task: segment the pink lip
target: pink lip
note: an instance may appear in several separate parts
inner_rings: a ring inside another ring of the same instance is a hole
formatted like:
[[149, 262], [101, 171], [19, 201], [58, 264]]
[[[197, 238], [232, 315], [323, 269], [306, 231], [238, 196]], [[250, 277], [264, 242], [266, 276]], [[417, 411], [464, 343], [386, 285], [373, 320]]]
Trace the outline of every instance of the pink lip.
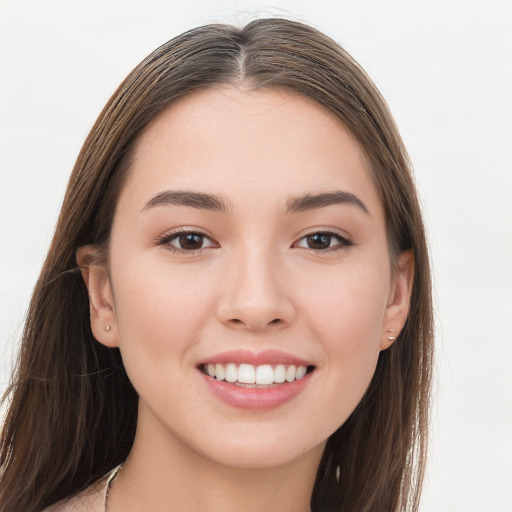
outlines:
[[256, 366], [267, 364], [274, 365], [280, 364], [300, 366], [307, 366], [312, 364], [305, 360], [296, 357], [290, 354], [274, 349], [269, 349], [257, 353], [246, 350], [236, 350], [224, 352], [211, 357], [201, 362], [201, 364], [225, 364], [229, 363], [242, 364], [244, 363]]
[[[263, 411], [276, 408], [288, 402], [301, 393], [310, 381], [312, 373], [290, 383], [275, 384], [264, 388], [247, 388], [223, 381], [219, 381], [204, 374], [199, 367], [200, 376], [213, 394], [227, 405], [242, 409], [256, 411]], [[209, 364], [225, 364], [230, 363], [241, 364], [245, 363], [257, 366], [265, 364], [275, 365], [280, 364], [300, 366], [311, 366], [310, 362], [278, 350], [267, 350], [257, 353], [244, 350], [234, 350], [215, 355], [201, 362], [200, 367]]]
[[249, 388], [241, 387], [225, 381], [219, 381], [206, 375], [201, 372], [200, 374], [206, 384], [213, 394], [223, 402], [230, 406], [246, 410], [259, 411], [269, 410], [280, 406], [291, 400], [301, 393], [310, 381], [312, 373], [308, 374], [304, 377], [289, 383], [277, 384], [264, 388]]

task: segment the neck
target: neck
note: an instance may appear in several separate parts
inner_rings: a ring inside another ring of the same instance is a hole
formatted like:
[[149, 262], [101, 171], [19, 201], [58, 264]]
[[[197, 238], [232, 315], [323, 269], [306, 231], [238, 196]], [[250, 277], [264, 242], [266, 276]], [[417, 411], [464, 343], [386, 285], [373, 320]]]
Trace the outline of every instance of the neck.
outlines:
[[323, 450], [323, 444], [290, 462], [276, 466], [259, 468], [220, 464], [192, 450], [171, 436], [166, 443], [149, 442], [143, 428], [138, 428], [134, 445], [128, 458], [112, 487], [109, 497], [109, 512], [125, 511], [129, 512], [181, 510], [189, 512], [238, 512], [242, 510], [249, 512], [264, 510], [268, 512], [308, 512], [310, 499], [318, 467]]

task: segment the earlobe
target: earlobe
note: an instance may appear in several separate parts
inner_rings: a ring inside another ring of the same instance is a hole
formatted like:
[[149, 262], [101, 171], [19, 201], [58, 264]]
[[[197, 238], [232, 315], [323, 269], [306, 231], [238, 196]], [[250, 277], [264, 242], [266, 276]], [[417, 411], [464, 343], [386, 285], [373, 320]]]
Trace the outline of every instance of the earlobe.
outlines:
[[413, 287], [415, 263], [414, 258], [414, 254], [412, 250], [408, 250], [401, 253], [399, 257], [393, 279], [387, 304], [381, 337], [380, 349], [383, 350], [389, 348], [394, 343], [405, 323], [409, 312], [411, 295]]
[[114, 347], [118, 346], [117, 326], [112, 289], [106, 266], [97, 263], [97, 249], [91, 245], [78, 248], [76, 252], [76, 259], [88, 291], [90, 312], [90, 319], [92, 332], [97, 341], [108, 347]]

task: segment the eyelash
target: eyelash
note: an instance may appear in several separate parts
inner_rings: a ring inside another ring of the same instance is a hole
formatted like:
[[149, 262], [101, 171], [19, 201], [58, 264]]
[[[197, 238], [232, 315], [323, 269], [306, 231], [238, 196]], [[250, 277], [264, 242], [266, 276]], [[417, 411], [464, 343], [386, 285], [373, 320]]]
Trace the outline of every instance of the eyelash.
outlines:
[[[165, 246], [169, 250], [176, 253], [191, 255], [208, 248], [218, 246], [207, 234], [198, 230], [183, 230], [164, 235], [156, 240], [156, 244], [160, 246]], [[316, 231], [303, 235], [293, 246], [311, 251], [318, 254], [325, 254], [325, 253], [338, 251], [346, 249], [354, 244], [350, 239], [334, 231], [328, 230], [316, 230]], [[198, 249], [194, 249], [188, 250], [171, 245], [171, 242], [187, 235], [195, 235], [211, 241], [212, 245], [208, 247], [202, 247]], [[297, 246], [298, 243], [310, 237], [317, 236], [319, 235], [337, 239], [338, 243], [332, 247], [328, 247], [324, 249], [315, 249], [307, 247], [303, 247]]]
[[308, 233], [301, 237], [294, 245], [296, 245], [301, 241], [313, 236], [317, 235], [326, 236], [332, 239], [333, 238], [337, 239], [338, 243], [331, 247], [324, 249], [316, 249], [304, 247], [303, 248], [309, 251], [313, 251], [314, 253], [321, 254], [343, 250], [355, 244], [348, 238], [335, 231], [330, 230], [326, 229], [319, 229], [313, 232]]
[[[171, 245], [171, 241], [178, 239], [183, 236], [191, 235], [195, 235], [203, 237], [203, 239], [212, 240], [208, 235], [200, 230], [181, 230], [169, 234], [165, 234], [156, 241], [157, 245], [164, 246], [169, 250], [176, 253], [191, 255], [207, 248], [203, 247], [198, 249], [188, 250], [184, 249]], [[216, 244], [212, 242], [213, 248]]]

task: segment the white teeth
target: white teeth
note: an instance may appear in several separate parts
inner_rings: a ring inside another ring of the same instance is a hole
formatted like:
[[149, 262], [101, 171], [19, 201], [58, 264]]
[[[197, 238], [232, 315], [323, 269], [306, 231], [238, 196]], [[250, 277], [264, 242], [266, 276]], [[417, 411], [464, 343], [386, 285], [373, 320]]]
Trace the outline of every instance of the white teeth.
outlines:
[[[255, 367], [251, 365], [247, 364], [240, 364], [238, 371], [238, 382], [248, 384], [254, 384], [255, 382], [256, 374]], [[222, 380], [221, 378], [217, 380]]]
[[286, 368], [282, 365], [277, 365], [274, 370], [274, 382], [279, 383], [283, 383], [286, 379]]
[[225, 376], [225, 380], [228, 382], [236, 382], [238, 379], [238, 370], [236, 365], [232, 363], [228, 363], [226, 367]]
[[204, 373], [217, 380], [224, 380], [231, 383], [236, 383], [261, 386], [284, 383], [285, 381], [290, 382], [303, 378], [307, 373], [307, 367], [291, 365], [289, 366], [279, 364], [274, 367], [269, 364], [255, 366], [248, 364], [241, 364], [229, 363], [227, 364], [208, 364], [203, 366]]
[[292, 382], [296, 377], [296, 367], [293, 365], [292, 365], [287, 368], [285, 377], [287, 382]]
[[305, 376], [307, 371], [306, 367], [302, 366], [300, 366], [297, 368], [296, 375], [296, 379], [299, 379]]
[[271, 365], [263, 365], [256, 368], [256, 384], [264, 385], [273, 384], [274, 382], [274, 371]]
[[216, 364], [216, 376], [217, 380], [224, 380], [225, 376], [225, 371], [224, 366], [220, 364]]

